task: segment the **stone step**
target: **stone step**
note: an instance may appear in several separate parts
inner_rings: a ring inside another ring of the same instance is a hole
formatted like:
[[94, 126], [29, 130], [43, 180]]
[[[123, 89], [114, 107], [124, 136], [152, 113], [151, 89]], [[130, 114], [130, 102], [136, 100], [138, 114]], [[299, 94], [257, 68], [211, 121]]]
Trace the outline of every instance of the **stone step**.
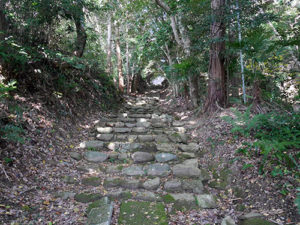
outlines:
[[103, 197], [103, 198], [92, 203], [88, 206], [87, 211], [87, 225], [103, 225], [107, 224], [107, 225], [111, 224], [111, 221], [114, 207], [114, 203], [107, 198], [109, 197]]

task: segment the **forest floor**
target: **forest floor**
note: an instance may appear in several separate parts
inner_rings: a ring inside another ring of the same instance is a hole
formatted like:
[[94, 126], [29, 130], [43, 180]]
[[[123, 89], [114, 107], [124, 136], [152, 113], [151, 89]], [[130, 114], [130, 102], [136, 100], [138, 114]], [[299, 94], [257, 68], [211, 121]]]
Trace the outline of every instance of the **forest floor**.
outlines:
[[[23, 115], [26, 139], [24, 144], [12, 144], [6, 145], [0, 143], [1, 150], [0, 205], [0, 224], [45, 224], [49, 225], [56, 224], [85, 224], [87, 220], [86, 209], [86, 204], [75, 201], [73, 191], [79, 192], [84, 191], [85, 187], [78, 183], [79, 176], [77, 167], [79, 163], [69, 156], [82, 141], [89, 140], [94, 134], [94, 127], [96, 122], [107, 116], [106, 113], [94, 110], [87, 113], [78, 109], [77, 119], [62, 118], [57, 119], [55, 115], [44, 108], [42, 103], [35, 100], [19, 98], [17, 99], [27, 110]], [[228, 109], [221, 110], [210, 117], [204, 116], [194, 116], [193, 112], [186, 109], [181, 99], [173, 100], [167, 95], [161, 95], [165, 97], [159, 101], [161, 110], [184, 122], [187, 133], [193, 142], [199, 143], [201, 151], [201, 156], [198, 161], [201, 168], [209, 171], [210, 179], [204, 186], [207, 191], [217, 196], [217, 207], [213, 209], [200, 210], [177, 211], [168, 217], [169, 224], [220, 224], [224, 217], [229, 216], [236, 221], [247, 213], [258, 213], [275, 224], [297, 224], [299, 217], [294, 203], [295, 199], [295, 192], [284, 195], [280, 193], [286, 183], [294, 183], [287, 177], [276, 179], [268, 175], [262, 176], [258, 172], [259, 159], [252, 159], [236, 154], [237, 149], [245, 139], [240, 138], [236, 140], [230, 132], [231, 127], [220, 117], [227, 115], [232, 115], [232, 111]], [[113, 223], [117, 225], [117, 218], [119, 207], [119, 203], [116, 199], [114, 211]], [[58, 193], [72, 194], [70, 196], [58, 197]], [[244, 164], [255, 165], [245, 169]], [[4, 163], [5, 159], [12, 159]]]

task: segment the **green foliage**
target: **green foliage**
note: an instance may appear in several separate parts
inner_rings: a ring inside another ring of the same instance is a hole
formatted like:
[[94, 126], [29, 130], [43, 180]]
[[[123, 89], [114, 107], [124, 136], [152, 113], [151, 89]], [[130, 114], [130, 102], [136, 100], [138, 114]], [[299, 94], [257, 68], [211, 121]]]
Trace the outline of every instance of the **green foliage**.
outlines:
[[1, 82], [0, 83], [0, 100], [9, 96], [9, 91], [12, 91], [16, 89], [17, 88], [16, 83], [18, 83], [14, 80], [9, 82], [7, 83], [9, 84], [5, 84]]
[[276, 176], [289, 174], [293, 174], [299, 177], [299, 163], [300, 153], [296, 151], [300, 146], [300, 117], [299, 113], [290, 114], [286, 113], [278, 114], [280, 113], [273, 112], [265, 114], [259, 114], [251, 116], [250, 111], [251, 107], [248, 107], [244, 114], [234, 109], [235, 114], [235, 118], [228, 117], [224, 117], [225, 120], [233, 125], [232, 132], [237, 135], [248, 137], [252, 137], [256, 140], [252, 143], [244, 143], [244, 146], [237, 151], [251, 157], [260, 156], [262, 160], [259, 168], [261, 173], [269, 171], [271, 168], [271, 175]]
[[24, 129], [16, 125], [10, 124], [8, 124], [3, 127], [0, 127], [0, 132], [1, 138], [7, 141], [11, 142], [15, 142], [24, 143], [24, 138], [22, 136], [24, 133]]

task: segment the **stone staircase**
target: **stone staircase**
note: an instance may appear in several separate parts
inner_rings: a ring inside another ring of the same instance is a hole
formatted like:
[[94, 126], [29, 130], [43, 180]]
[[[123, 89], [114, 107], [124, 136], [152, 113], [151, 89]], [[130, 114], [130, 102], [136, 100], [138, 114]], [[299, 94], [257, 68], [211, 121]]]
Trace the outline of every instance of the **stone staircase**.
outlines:
[[[79, 151], [70, 153], [70, 157], [79, 162], [77, 168], [81, 176], [80, 184], [86, 186], [85, 191], [74, 196], [75, 200], [87, 204], [87, 225], [110, 224], [114, 206], [114, 200], [121, 202], [118, 218], [118, 223], [127, 225], [156, 224], [168, 224], [168, 214], [176, 210], [204, 209], [216, 207], [216, 198], [204, 190], [203, 183], [210, 179], [208, 173], [199, 166], [197, 157], [201, 154], [198, 144], [189, 141], [189, 137], [185, 134], [184, 122], [174, 120], [169, 114], [162, 114], [159, 110], [159, 99], [154, 97], [142, 97], [136, 98], [128, 97], [127, 103], [119, 113], [110, 115], [106, 118], [102, 118], [95, 124], [93, 136], [93, 140], [82, 142], [79, 147]], [[166, 205], [173, 210], [166, 210]]]

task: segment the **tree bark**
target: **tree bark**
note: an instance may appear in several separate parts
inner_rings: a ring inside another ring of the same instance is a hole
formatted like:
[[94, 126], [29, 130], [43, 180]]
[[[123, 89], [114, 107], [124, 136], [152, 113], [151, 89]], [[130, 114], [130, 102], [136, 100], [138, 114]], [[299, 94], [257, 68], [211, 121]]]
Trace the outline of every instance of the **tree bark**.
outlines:
[[210, 47], [210, 54], [209, 73], [208, 94], [205, 105], [204, 111], [209, 113], [215, 111], [219, 106], [224, 107], [226, 103], [226, 90], [225, 73], [224, 60], [225, 40], [224, 42], [225, 28], [223, 17], [225, 4], [225, 0], [211, 0], [211, 6], [213, 13], [213, 22], [211, 26], [211, 36], [212, 40], [214, 40]]
[[123, 65], [121, 52], [120, 43], [120, 37], [119, 28], [117, 24], [116, 29], [116, 50], [118, 65], [118, 84], [119, 90], [122, 94], [124, 91], [124, 82], [123, 69]]
[[78, 57], [82, 57], [86, 44], [87, 36], [84, 25], [84, 17], [83, 15], [81, 16], [75, 16], [73, 17], [75, 22], [77, 36], [75, 46], [75, 50], [74, 54]]
[[130, 81], [131, 81], [130, 76], [130, 69], [129, 54], [129, 48], [128, 33], [128, 23], [126, 26], [126, 33], [127, 37], [126, 44], [126, 68], [127, 84], [127, 94], [130, 94], [131, 90], [131, 89], [130, 86], [131, 88]]
[[112, 73], [112, 59], [111, 61], [112, 55], [112, 21], [111, 16], [110, 14], [108, 18], [107, 31], [107, 66], [106, 71], [110, 76]]
[[5, 34], [6, 36], [7, 28], [7, 23], [6, 16], [4, 11], [5, 9], [6, 1], [2, 0], [4, 1], [1, 0], [0, 5], [0, 41], [4, 40]]

